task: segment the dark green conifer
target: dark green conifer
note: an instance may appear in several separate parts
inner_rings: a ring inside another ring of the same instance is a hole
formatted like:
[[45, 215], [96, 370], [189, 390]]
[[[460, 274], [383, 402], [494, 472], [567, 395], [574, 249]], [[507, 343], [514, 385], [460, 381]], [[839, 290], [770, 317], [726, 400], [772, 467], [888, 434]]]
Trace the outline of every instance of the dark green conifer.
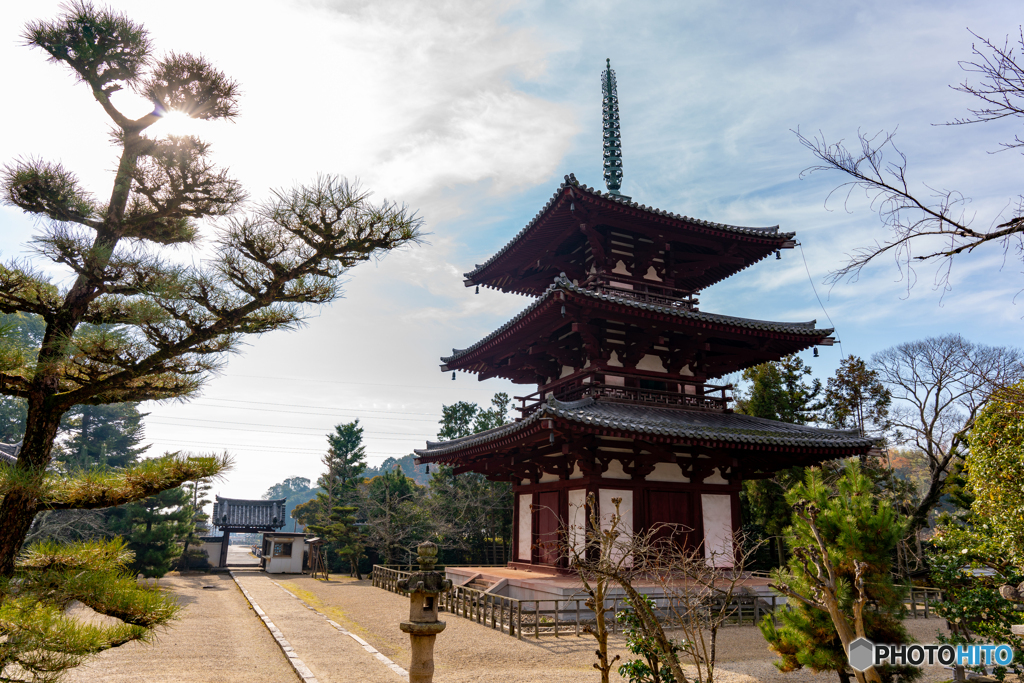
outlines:
[[[782, 671], [792, 671], [805, 667], [815, 671], [836, 671], [844, 682], [852, 679], [845, 650], [832, 615], [824, 609], [809, 604], [797, 596], [827, 603], [818, 581], [819, 567], [824, 568], [826, 580], [831, 581], [827, 571], [830, 565], [836, 576], [833, 590], [838, 599], [839, 613], [853, 631], [855, 620], [853, 608], [857, 596], [856, 563], [862, 563], [863, 592], [871, 608], [862, 610], [866, 637], [876, 643], [909, 643], [910, 639], [903, 624], [905, 590], [895, 584], [891, 572], [892, 557], [907, 525], [907, 519], [891, 506], [880, 502], [873, 494], [872, 483], [855, 460], [849, 462], [843, 476], [833, 485], [826, 484], [818, 467], [807, 470], [805, 481], [786, 492], [786, 500], [794, 509], [792, 524], [786, 531], [786, 540], [792, 551], [787, 567], [774, 571], [773, 582], [790, 600], [778, 613], [779, 627], [774, 626], [771, 614], [761, 621], [760, 628], [771, 649], [782, 657], [775, 665]], [[917, 666], [883, 667], [879, 673], [883, 681], [913, 681], [923, 673]], [[826, 551], [821, 553], [816, 534], [821, 535]]]
[[148, 577], [160, 578], [173, 568], [174, 562], [183, 552], [183, 544], [194, 528], [188, 494], [181, 487], [164, 491], [140, 501], [134, 502], [117, 509], [111, 524], [111, 530], [124, 537], [130, 550], [136, 554], [130, 566], [132, 571]]

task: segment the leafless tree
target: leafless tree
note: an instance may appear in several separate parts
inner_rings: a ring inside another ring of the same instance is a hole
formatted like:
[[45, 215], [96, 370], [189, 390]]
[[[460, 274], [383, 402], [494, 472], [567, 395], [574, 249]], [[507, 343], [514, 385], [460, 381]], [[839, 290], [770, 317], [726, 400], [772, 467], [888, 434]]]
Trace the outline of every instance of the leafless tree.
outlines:
[[994, 347], [970, 342], [957, 333], [896, 345], [872, 356], [872, 367], [894, 396], [891, 418], [898, 442], [908, 444], [924, 453], [929, 470], [930, 478], [914, 510], [910, 511], [911, 530], [915, 532], [926, 525], [929, 514], [942, 496], [945, 479], [964, 458], [965, 437], [980, 409], [993, 393], [1012, 385], [1024, 377], [1024, 356], [1018, 348]]
[[45, 540], [50, 540], [67, 543], [89, 539], [101, 538], [107, 535], [106, 521], [102, 512], [95, 510], [50, 510], [39, 513], [33, 521], [26, 539], [26, 543], [32, 543]]
[[721, 547], [687, 546], [675, 541], [686, 536], [687, 530], [677, 525], [662, 525], [654, 530], [655, 534], [670, 533], [659, 538], [639, 536], [635, 547], [638, 568], [647, 580], [653, 582], [665, 597], [664, 620], [669, 627], [680, 632], [682, 636], [678, 642], [682, 654], [697, 670], [697, 679], [703, 683], [713, 683], [717, 653], [717, 638], [720, 630], [727, 621], [735, 617], [735, 599], [744, 596], [751, 600], [758, 599], [743, 585], [749, 574], [746, 569], [764, 541], [755, 541], [736, 531]]
[[[991, 242], [1000, 243], [1006, 253], [1013, 247], [1019, 257], [1024, 257], [1024, 193], [1012, 199], [999, 214], [990, 217], [991, 228], [975, 228], [975, 216], [964, 211], [968, 199], [956, 190], [942, 189], [926, 185], [923, 193], [913, 189], [907, 173], [907, 158], [894, 143], [895, 131], [868, 134], [858, 131], [858, 146], [849, 149], [843, 141], [828, 143], [822, 134], [808, 138], [796, 130], [797, 139], [821, 162], [804, 170], [803, 176], [818, 171], [839, 171], [849, 179], [828, 195], [842, 197], [846, 206], [855, 191], [863, 192], [889, 232], [888, 239], [854, 250], [845, 265], [830, 275], [833, 283], [846, 278], [856, 279], [867, 264], [884, 254], [892, 256], [905, 279], [908, 290], [916, 283], [914, 264], [922, 262], [938, 263], [935, 286], [947, 290], [954, 257]], [[973, 46], [974, 60], [959, 62], [966, 74], [977, 74], [978, 81], [973, 83], [967, 78], [954, 89], [977, 98], [983, 103], [970, 111], [971, 116], [952, 120], [948, 125], [963, 125], [1024, 116], [1024, 67], [1014, 54], [1015, 46], [1007, 39], [1002, 46], [973, 34], [980, 41]], [[1024, 143], [1018, 134], [1011, 143], [1000, 143], [1003, 150], [1023, 147]], [[1016, 43], [1024, 50], [1023, 31]]]
[[[586, 523], [578, 526], [569, 525], [562, 535], [563, 548], [590, 598], [587, 603], [597, 616], [597, 625], [592, 631], [599, 642], [598, 658], [603, 682], [614, 661], [607, 658], [607, 631], [604, 625], [604, 600], [609, 584], [617, 584], [626, 595], [634, 611], [638, 627], [655, 648], [661, 665], [670, 670], [679, 683], [687, 683], [680, 656], [697, 670], [696, 678], [703, 683], [714, 683], [718, 631], [734, 614], [734, 599], [745, 591], [743, 583], [749, 575], [744, 570], [761, 544], [751, 543], [739, 533], [727, 537], [720, 547], [688, 546], [681, 542], [692, 531], [680, 525], [662, 524], [645, 531], [632, 532], [622, 524], [618, 499], [612, 499], [616, 511], [612, 513], [598, 511], [592, 494], [588, 499]], [[644, 600], [641, 588], [644, 583], [657, 596], [653, 605]], [[673, 642], [667, 634], [674, 631], [682, 637]]]

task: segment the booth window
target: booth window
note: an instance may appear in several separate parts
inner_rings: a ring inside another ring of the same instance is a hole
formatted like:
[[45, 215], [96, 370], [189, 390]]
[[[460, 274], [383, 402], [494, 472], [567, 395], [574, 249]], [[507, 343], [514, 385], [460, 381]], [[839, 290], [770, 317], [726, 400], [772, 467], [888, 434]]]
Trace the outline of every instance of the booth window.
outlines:
[[290, 542], [285, 543], [275, 542], [274, 545], [274, 550], [273, 557], [290, 557], [292, 554], [292, 543]]

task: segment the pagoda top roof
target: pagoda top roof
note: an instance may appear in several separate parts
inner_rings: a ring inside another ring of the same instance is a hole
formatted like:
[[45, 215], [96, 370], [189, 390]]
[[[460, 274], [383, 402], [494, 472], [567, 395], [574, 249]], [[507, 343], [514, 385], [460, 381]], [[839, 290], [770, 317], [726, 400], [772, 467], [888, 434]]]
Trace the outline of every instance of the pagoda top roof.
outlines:
[[872, 440], [859, 435], [856, 430], [834, 430], [787, 423], [741, 414], [692, 411], [604, 402], [589, 398], [565, 403], [550, 397], [545, 403], [521, 421], [450, 441], [427, 441], [427, 448], [414, 450], [421, 463], [454, 462], [458, 456], [480, 447], [511, 439], [518, 434], [530, 431], [542, 420], [556, 419], [585, 430], [643, 437], [653, 437], [711, 447], [748, 446], [777, 450], [808, 449], [820, 452], [831, 451], [833, 456], [865, 453], [877, 444]]
[[[535, 295], [539, 293], [534, 286], [521, 282], [522, 277], [511, 277], [507, 274], [537, 261], [542, 252], [554, 252], [565, 240], [579, 232], [579, 222], [587, 222], [593, 226], [612, 216], [635, 227], [644, 226], [651, 232], [656, 231], [663, 242], [672, 242], [706, 244], [710, 241], [724, 245], [739, 242], [743, 244], [743, 252], [730, 263], [719, 265], [696, 277], [688, 278], [689, 289], [700, 290], [732, 275], [761, 260], [779, 249], [791, 247], [795, 232], [780, 232], [779, 226], [759, 227], [736, 226], [699, 219], [639, 204], [624, 196], [607, 193], [578, 182], [573, 174], [569, 174], [535, 217], [492, 257], [465, 274], [467, 287], [474, 284], [488, 286], [503, 290]], [[591, 218], [583, 218], [583, 203], [587, 203]], [[576, 201], [581, 203], [580, 209], [575, 209]]]
[[734, 331], [750, 331], [756, 336], [766, 333], [778, 335], [782, 334], [807, 339], [791, 352], [795, 352], [812, 345], [819, 343], [833, 333], [833, 328], [817, 329], [815, 320], [803, 322], [783, 322], [767, 321], [689, 310], [685, 307], [645, 302], [623, 295], [583, 288], [560, 275], [542, 294], [520, 313], [493, 332], [466, 349], [453, 349], [450, 356], [442, 357], [442, 370], [446, 371], [473, 353], [499, 341], [505, 341], [536, 314], [540, 314], [549, 302], [561, 292], [582, 298], [635, 310], [639, 313], [668, 316], [682, 323], [691, 323], [704, 327], [711, 325]]

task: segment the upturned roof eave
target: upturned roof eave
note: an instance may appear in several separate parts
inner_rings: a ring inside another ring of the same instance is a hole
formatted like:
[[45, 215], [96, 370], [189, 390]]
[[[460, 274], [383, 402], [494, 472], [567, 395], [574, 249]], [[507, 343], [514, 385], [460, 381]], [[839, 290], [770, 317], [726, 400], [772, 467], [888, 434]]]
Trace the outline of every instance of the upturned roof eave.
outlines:
[[[478, 284], [487, 284], [478, 277], [516, 250], [526, 237], [558, 203], [567, 188], [581, 192], [585, 198], [595, 199], [639, 211], [659, 220], [667, 219], [679, 222], [680, 226], [714, 234], [736, 236], [778, 242], [779, 246], [795, 237], [796, 232], [780, 233], [779, 226], [759, 227], [734, 226], [686, 216], [629, 201], [620, 196], [612, 195], [579, 183], [573, 174], [569, 174], [537, 214], [506, 244], [482, 264], [477, 265], [474, 269], [464, 274], [467, 283]], [[710, 286], [736, 273], [765, 258], [767, 254], [747, 265], [702, 286]]]
[[452, 369], [452, 365], [472, 353], [487, 347], [518, 324], [543, 307], [558, 290], [605, 302], [676, 317], [681, 321], [689, 321], [737, 327], [748, 330], [823, 339], [835, 332], [833, 328], [815, 329], [816, 320], [794, 323], [757, 320], [696, 311], [679, 310], [668, 306], [640, 302], [611, 294], [594, 292], [575, 285], [563, 278], [556, 278], [555, 282], [546, 289], [544, 293], [513, 318], [493, 332], [466, 349], [453, 349], [451, 356], [441, 357], [443, 372]]
[[640, 438], [652, 438], [697, 444], [713, 444], [741, 449], [756, 447], [773, 451], [785, 451], [808, 450], [818, 454], [839, 457], [845, 454], [865, 453], [876, 446], [874, 440], [858, 436], [851, 430], [837, 430], [801, 427], [795, 432], [771, 432], [767, 427], [774, 424], [795, 430], [793, 425], [755, 418], [766, 428], [761, 430], [736, 430], [701, 428], [697, 427], [677, 428], [630, 423], [627, 419], [613, 419], [581, 415], [575, 412], [576, 408], [594, 404], [593, 398], [564, 404], [556, 400], [543, 404], [524, 420], [490, 430], [447, 442], [427, 442], [427, 449], [414, 449], [419, 464], [452, 462], [490, 444], [513, 437], [527, 438], [539, 428], [538, 421], [552, 419], [582, 431], [613, 432], [619, 435], [627, 434]]

